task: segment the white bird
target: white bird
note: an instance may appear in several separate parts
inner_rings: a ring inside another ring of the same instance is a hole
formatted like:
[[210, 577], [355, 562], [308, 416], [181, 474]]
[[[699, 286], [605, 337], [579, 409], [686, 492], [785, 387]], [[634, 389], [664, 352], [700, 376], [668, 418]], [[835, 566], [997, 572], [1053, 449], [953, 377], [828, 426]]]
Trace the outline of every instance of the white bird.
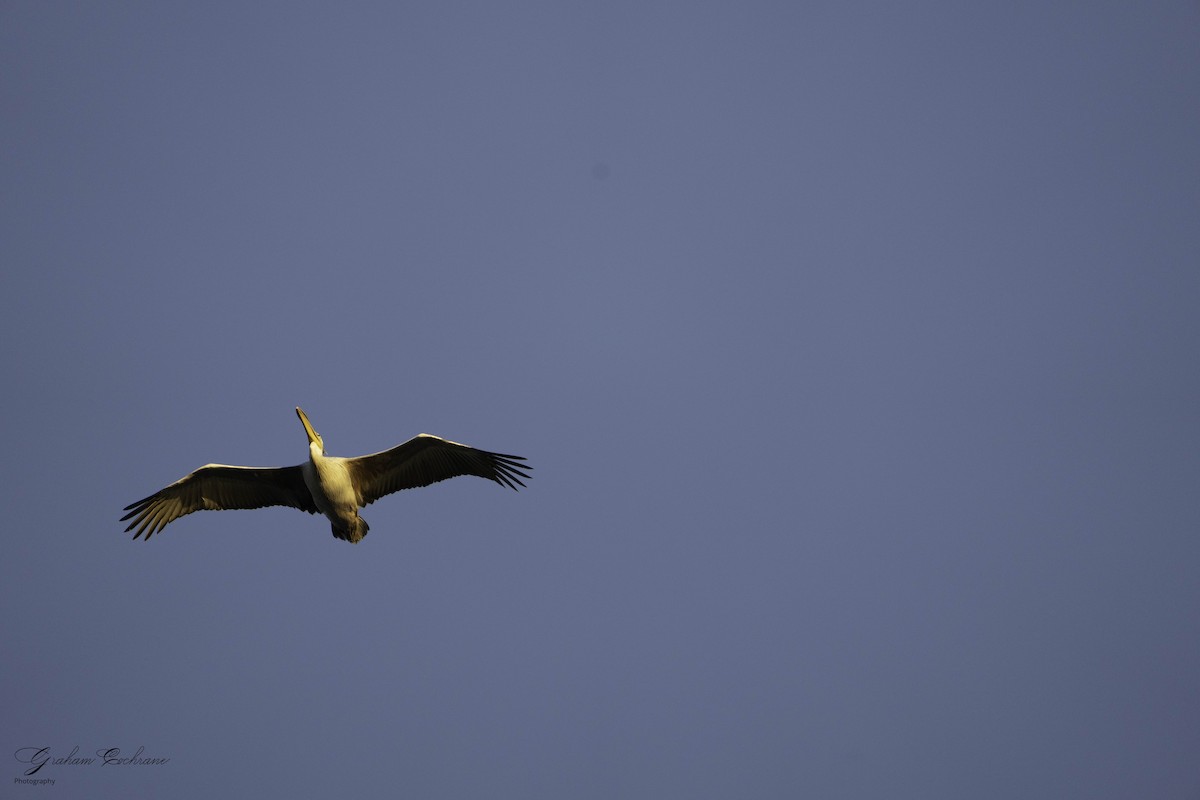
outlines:
[[368, 524], [358, 514], [358, 510], [382, 497], [404, 489], [420, 487], [461, 475], [472, 475], [489, 479], [515, 490], [531, 477], [521, 469], [530, 469], [523, 457], [489, 452], [423, 433], [389, 450], [355, 458], [330, 457], [325, 454], [322, 437], [313, 429], [305, 413], [297, 406], [296, 411], [309, 439], [309, 461], [291, 467], [249, 467], [207, 464], [161, 490], [126, 507], [121, 521], [132, 519], [125, 532], [136, 529], [135, 540], [144, 533], [147, 540], [173, 520], [199, 510], [253, 509], [269, 506], [289, 506], [311, 513], [321, 512], [331, 521], [333, 536], [356, 544], [369, 532]]

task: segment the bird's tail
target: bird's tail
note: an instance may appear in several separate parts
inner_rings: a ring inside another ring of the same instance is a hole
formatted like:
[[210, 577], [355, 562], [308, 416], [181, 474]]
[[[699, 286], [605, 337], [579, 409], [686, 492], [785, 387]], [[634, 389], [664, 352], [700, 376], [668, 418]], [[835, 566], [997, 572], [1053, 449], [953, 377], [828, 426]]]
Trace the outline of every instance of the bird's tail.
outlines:
[[369, 525], [364, 519], [356, 516], [353, 523], [349, 525], [340, 527], [336, 525], [332, 527], [332, 532], [335, 537], [355, 544], [361, 541], [369, 531]]

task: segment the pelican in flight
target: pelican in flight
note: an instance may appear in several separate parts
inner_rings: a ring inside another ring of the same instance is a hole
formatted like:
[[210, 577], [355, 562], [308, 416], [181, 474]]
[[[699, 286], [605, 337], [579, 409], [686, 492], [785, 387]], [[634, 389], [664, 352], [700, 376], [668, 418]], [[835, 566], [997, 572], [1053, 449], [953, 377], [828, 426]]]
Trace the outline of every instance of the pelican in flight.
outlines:
[[144, 533], [147, 540], [173, 520], [199, 510], [251, 509], [272, 506], [290, 506], [309, 513], [323, 513], [331, 522], [333, 536], [356, 544], [368, 533], [368, 523], [359, 516], [357, 510], [382, 497], [404, 489], [420, 487], [461, 475], [475, 475], [516, 490], [530, 476], [521, 470], [530, 468], [523, 457], [489, 452], [423, 433], [389, 450], [354, 458], [327, 457], [322, 438], [313, 428], [306, 414], [297, 406], [296, 411], [309, 439], [309, 460], [291, 467], [250, 467], [207, 464], [157, 492], [126, 507], [127, 532], [136, 528], [135, 540]]

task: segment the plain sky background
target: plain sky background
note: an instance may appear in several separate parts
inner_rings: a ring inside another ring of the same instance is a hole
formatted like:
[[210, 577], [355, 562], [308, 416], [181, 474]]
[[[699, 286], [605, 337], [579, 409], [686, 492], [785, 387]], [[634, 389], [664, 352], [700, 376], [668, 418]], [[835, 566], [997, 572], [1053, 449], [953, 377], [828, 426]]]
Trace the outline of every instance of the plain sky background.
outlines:
[[[0, 793], [6, 797], [821, 798], [1200, 798], [1200, 7], [1195, 2], [1, 3], [0, 15], [0, 324], [3, 520]], [[122, 533], [121, 508], [207, 462], [285, 466], [308, 456], [293, 406], [304, 406], [334, 456], [375, 452], [423, 431], [531, 459], [536, 477], [521, 494], [467, 478], [387, 498], [364, 511], [372, 533], [357, 547], [332, 539], [326, 520], [285, 509], [190, 515], [145, 544]], [[170, 757], [165, 767], [45, 767], [54, 787], [20, 787], [16, 749], [32, 746]]]

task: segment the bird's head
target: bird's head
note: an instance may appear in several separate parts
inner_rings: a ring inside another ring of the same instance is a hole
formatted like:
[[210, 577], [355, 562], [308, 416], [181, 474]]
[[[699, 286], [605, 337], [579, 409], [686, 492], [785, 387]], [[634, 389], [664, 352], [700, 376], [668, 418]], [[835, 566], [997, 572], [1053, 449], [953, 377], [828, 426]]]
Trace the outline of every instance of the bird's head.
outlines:
[[310, 445], [316, 444], [322, 453], [324, 453], [324, 447], [322, 438], [313, 428], [308, 418], [301, 408], [296, 407], [296, 412], [305, 429]]

